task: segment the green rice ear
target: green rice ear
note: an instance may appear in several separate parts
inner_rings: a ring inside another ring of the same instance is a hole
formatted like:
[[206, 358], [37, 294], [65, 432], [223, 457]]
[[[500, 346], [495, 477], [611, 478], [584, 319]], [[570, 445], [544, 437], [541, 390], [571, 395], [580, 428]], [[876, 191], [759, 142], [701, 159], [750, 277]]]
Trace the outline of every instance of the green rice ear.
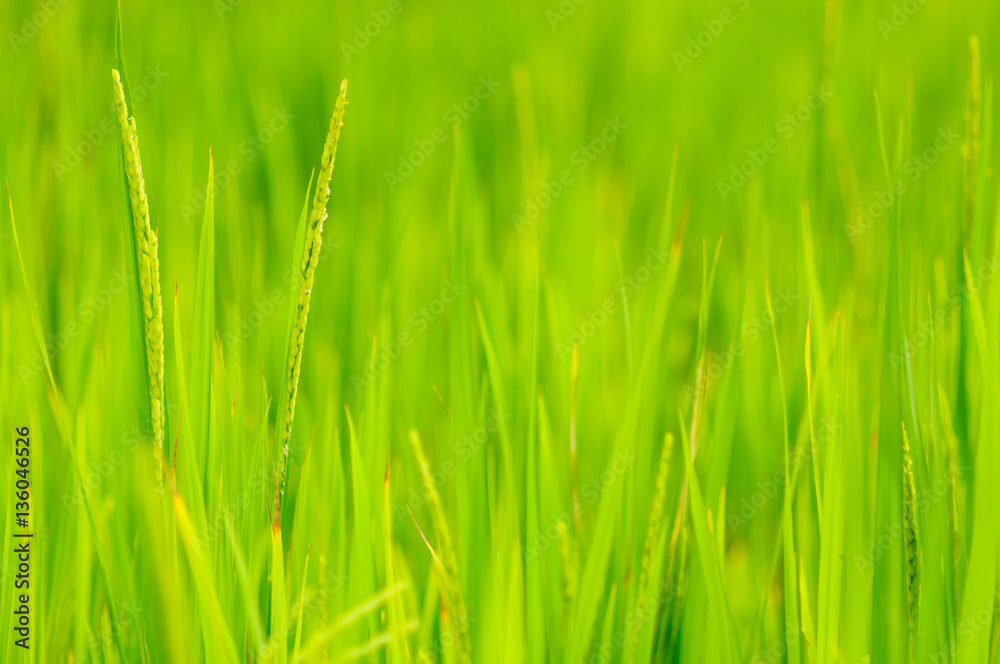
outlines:
[[920, 564], [919, 537], [917, 520], [917, 500], [912, 459], [905, 424], [901, 422], [903, 467], [903, 529], [905, 554], [908, 610], [909, 646], [910, 661], [915, 661], [917, 637], [917, 627], [919, 611], [920, 587]]
[[[459, 625], [468, 625], [468, 613], [461, 584], [461, 575], [449, 527], [432, 469], [426, 458], [419, 434], [415, 429], [411, 429], [408, 436], [423, 480], [424, 490], [431, 513], [447, 592], [447, 605]], [[456, 645], [456, 653], [459, 664], [466, 664], [470, 661], [471, 653], [467, 630], [463, 629]]]
[[[132, 362], [134, 377], [134, 394], [137, 419], [143, 434], [152, 438], [153, 432], [150, 403], [146, 387], [148, 383], [148, 367], [144, 337], [140, 288], [138, 274], [135, 223], [129, 195], [129, 186], [125, 162], [125, 147], [123, 138], [119, 133], [115, 142], [118, 156], [120, 189], [123, 219], [123, 233], [130, 308], [130, 315]], [[115, 68], [118, 72], [123, 99], [127, 108], [131, 108], [131, 95], [124, 60], [122, 41], [121, 10], [119, 4], [115, 32]]]
[[[903, 374], [889, 360], [894, 349], [905, 348], [899, 261], [899, 205], [894, 204], [888, 236], [889, 246], [888, 284], [885, 306], [878, 421], [878, 438], [875, 510], [875, 537], [899, 527], [903, 513], [902, 450], [900, 423], [904, 416]], [[906, 616], [907, 608], [903, 583], [905, 571], [902, 543], [894, 539], [891, 545], [873, 561], [872, 644], [872, 662], [903, 661], [907, 647]], [[883, 166], [887, 184], [893, 181], [876, 97], [878, 128]]]
[[302, 240], [301, 260], [293, 263], [293, 274], [297, 275], [296, 285], [290, 305], [292, 313], [276, 426], [279, 481], [279, 487], [283, 502], [287, 481], [287, 469], [296, 396], [304, 346], [305, 333], [316, 268], [322, 247], [322, 237], [323, 225], [328, 215], [327, 206], [330, 191], [329, 186], [334, 166], [335, 157], [345, 110], [347, 83], [346, 79], [342, 81], [323, 150], [312, 209], [306, 220], [304, 207], [297, 234], [295, 257], [299, 255], [299, 236]]

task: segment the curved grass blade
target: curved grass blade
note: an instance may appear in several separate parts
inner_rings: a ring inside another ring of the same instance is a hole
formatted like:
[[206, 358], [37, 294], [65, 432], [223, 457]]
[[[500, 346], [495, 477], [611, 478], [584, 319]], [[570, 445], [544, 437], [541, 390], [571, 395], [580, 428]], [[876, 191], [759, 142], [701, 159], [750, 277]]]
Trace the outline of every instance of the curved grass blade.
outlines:
[[[446, 579], [445, 585], [448, 590], [448, 604], [455, 621], [461, 626], [468, 625], [468, 614], [462, 589], [460, 573], [447, 521], [431, 468], [424, 453], [419, 433], [414, 429], [410, 429], [409, 437], [421, 474], [438, 544], [439, 555]], [[466, 630], [463, 629], [456, 645], [456, 654], [459, 664], [468, 664], [471, 660], [471, 648]]]
[[[793, 490], [786, 484], [782, 509], [784, 616], [786, 643], [789, 661], [798, 664], [801, 660], [799, 609], [798, 602], [796, 560], [792, 515]], [[777, 367], [777, 376], [782, 407], [783, 435], [783, 454], [785, 477], [789, 476], [790, 457], [787, 403], [776, 325], [772, 325], [771, 329]], [[769, 285], [765, 282], [765, 293], [768, 312], [771, 320], [775, 320]]]
[[235, 645], [217, 596], [214, 577], [208, 562], [203, 556], [197, 543], [196, 532], [183, 499], [179, 494], [174, 493], [173, 500], [177, 528], [185, 548], [191, 571], [201, 603], [201, 609], [205, 612], [208, 623], [205, 627], [206, 637], [212, 635], [221, 654], [229, 664], [238, 664], [239, 662]]
[[[903, 418], [903, 386], [901, 372], [888, 360], [895, 349], [904, 348], [904, 339], [899, 266], [899, 204], [894, 206], [889, 232], [889, 260], [882, 356], [879, 413], [875, 519], [874, 538], [901, 526], [903, 510], [902, 460], [902, 445], [900, 423]], [[907, 650], [906, 601], [902, 583], [904, 576], [904, 555], [902, 543], [895, 539], [875, 562], [873, 576], [872, 624], [873, 640], [872, 662], [903, 661]], [[887, 182], [892, 182], [879, 112], [877, 119], [883, 165]]]
[[[528, 393], [529, 409], [527, 437], [525, 521], [526, 533], [530, 534], [539, 532], [539, 491], [537, 437], [537, 417], [538, 405], [536, 397], [537, 379], [538, 346], [539, 267], [536, 260], [533, 296], [531, 353]], [[526, 624], [527, 650], [532, 662], [546, 662], [546, 652], [545, 615], [540, 565], [528, 563], [524, 570], [526, 585]]]
[[215, 324], [215, 242], [214, 199], [214, 165], [210, 150], [204, 216], [199, 246], [193, 316], [189, 394], [194, 437], [191, 442], [197, 468], [201, 471], [198, 478], [205, 486], [211, 486], [208, 460], [212, 439], [210, 438], [212, 409]]

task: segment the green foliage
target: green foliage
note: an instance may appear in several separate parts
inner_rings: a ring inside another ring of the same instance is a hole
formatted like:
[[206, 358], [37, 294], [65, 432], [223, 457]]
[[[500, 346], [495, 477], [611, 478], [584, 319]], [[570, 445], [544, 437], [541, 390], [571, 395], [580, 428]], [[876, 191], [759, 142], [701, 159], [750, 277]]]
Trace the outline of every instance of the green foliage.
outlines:
[[374, 3], [88, 3], [2, 2], [0, 169], [9, 180], [8, 211], [0, 223], [0, 419], [31, 430], [31, 650], [15, 645], [17, 453], [0, 446], [0, 497], [5, 501], [0, 650], [7, 662], [82, 662], [685, 663], [997, 662], [1000, 529], [1000, 199], [993, 162], [997, 11], [991, 3], [694, 2]]

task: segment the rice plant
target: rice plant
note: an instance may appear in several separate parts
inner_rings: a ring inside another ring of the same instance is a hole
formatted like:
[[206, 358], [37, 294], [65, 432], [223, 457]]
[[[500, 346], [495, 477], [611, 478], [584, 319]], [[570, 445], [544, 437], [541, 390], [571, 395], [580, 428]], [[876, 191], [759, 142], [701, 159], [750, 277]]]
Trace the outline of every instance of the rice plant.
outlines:
[[0, 228], [0, 410], [12, 433], [0, 456], [0, 494], [5, 500], [0, 646], [3, 661], [37, 663], [437, 663], [997, 663], [1000, 511], [1000, 202], [993, 162], [998, 13], [991, 3], [655, 3], [374, 3], [125, 3], [116, 7], [14, 0], [0, 7], [8, 44], [0, 58], [7, 104], [0, 104], [0, 160], [9, 198]]

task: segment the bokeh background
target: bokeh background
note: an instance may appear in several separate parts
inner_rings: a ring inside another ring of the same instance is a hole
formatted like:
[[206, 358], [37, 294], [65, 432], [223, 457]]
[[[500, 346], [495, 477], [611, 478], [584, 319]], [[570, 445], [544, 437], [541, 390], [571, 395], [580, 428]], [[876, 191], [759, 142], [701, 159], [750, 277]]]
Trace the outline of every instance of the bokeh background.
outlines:
[[[384, 476], [388, 456], [395, 547], [414, 580], [405, 602], [421, 625], [408, 639], [412, 656], [436, 636], [431, 557], [405, 507], [429, 534], [431, 518], [406, 432], [419, 429], [434, 467], [459, 464], [438, 486], [453, 528], [471, 613], [474, 662], [515, 655], [495, 648], [493, 550], [479, 506], [495, 501], [502, 444], [496, 431], [475, 447], [476, 471], [464, 467], [452, 442], [480, 428], [496, 405], [475, 307], [481, 305], [501, 366], [517, 486], [524, 486], [533, 394], [544, 394], [553, 459], [537, 534], [521, 523], [519, 543], [543, 542], [548, 569], [559, 568], [561, 540], [543, 535], [550, 523], [567, 527], [573, 484], [584, 495], [575, 555], [582, 574], [608, 469], [667, 269], [640, 270], [677, 237], [682, 258], [652, 376], [646, 382], [636, 429], [652, 443], [627, 474], [636, 520], [616, 525], [613, 573], [602, 585], [595, 640], [616, 583], [621, 624], [635, 538], [643, 534], [663, 435], [691, 417], [703, 269], [722, 240], [708, 318], [707, 347], [722, 356], [741, 332], [746, 352], [726, 362], [707, 391], [697, 468], [706, 473], [713, 453], [723, 454], [722, 475], [706, 481], [706, 500], [735, 516], [782, 465], [782, 406], [770, 326], [780, 342], [792, 445], [808, 434], [804, 342], [808, 320], [825, 340], [823, 366], [833, 361], [835, 311], [846, 319], [852, 505], [847, 540], [861, 556], [873, 531], [879, 387], [891, 214], [859, 215], [888, 190], [879, 147], [879, 114], [890, 154], [922, 154], [942, 134], [955, 136], [906, 187], [900, 237], [905, 325], [916, 331], [937, 269], [955, 286], [963, 240], [975, 269], [987, 252], [995, 195], [986, 187], [971, 231], [964, 225], [963, 144], [967, 137], [970, 35], [978, 35], [983, 80], [997, 67], [998, 4], [987, 2], [564, 1], [500, 3], [400, 0], [346, 3], [206, 0], [196, 2], [122, 2], [124, 46], [151, 214], [158, 226], [170, 393], [174, 382], [175, 316], [180, 315], [182, 357], [188, 349], [209, 153], [215, 164], [217, 400], [236, 405], [224, 455], [250, 454], [261, 427], [263, 384], [273, 399], [284, 362], [288, 280], [296, 225], [312, 169], [316, 168], [341, 79], [349, 79], [347, 108], [310, 312], [293, 443], [293, 492], [312, 439], [311, 568], [303, 546], [288, 544], [289, 589], [317, 584], [317, 555], [350, 572], [353, 489], [345, 405], [358, 422], [379, 550]], [[129, 442], [135, 419], [112, 83], [116, 6], [104, 0], [5, 0], [0, 7], [0, 167], [9, 184], [21, 247], [57, 382], [90, 463], [114, 466], [91, 489], [119, 595], [146, 610], [121, 639], [132, 661], [191, 661], [204, 656], [193, 590], [181, 592], [184, 615], [169, 623], [141, 500], [141, 463], [149, 445]], [[81, 513], [71, 456], [58, 431], [6, 211], [0, 224], [0, 410], [17, 426], [30, 421], [36, 437], [37, 600], [33, 662], [105, 657], [86, 644], [108, 627], [103, 575]], [[746, 654], [782, 637], [782, 584], [767, 577], [782, 509], [780, 494], [723, 537], [724, 574], [733, 618]], [[860, 661], [871, 638], [871, 576], [844, 585], [843, 661]], [[549, 661], [559, 661], [572, 632], [561, 581], [546, 574], [544, 620]], [[673, 657], [701, 662], [700, 617], [710, 611], [692, 590]], [[914, 359], [918, 377], [940, 371], [947, 394], [962, 392], [959, 366], [936, 349]], [[809, 539], [818, 526], [805, 507], [796, 511], [804, 570], [816, 571]], [[535, 267], [540, 280], [537, 384], [529, 374]], [[679, 442], [670, 471], [667, 515], [672, 516], [684, 481]], [[764, 276], [776, 301], [783, 292], [789, 306], [767, 323]], [[353, 605], [353, 588], [329, 599], [331, 617]], [[455, 399], [467, 401], [468, 431], [454, 425]], [[233, 608], [235, 641], [244, 648], [246, 618]], [[665, 208], [676, 145], [676, 182], [672, 210]], [[624, 316], [617, 283], [635, 281]], [[384, 554], [376, 553], [375, 587], [384, 586]], [[248, 563], [266, 577], [268, 549]], [[172, 651], [172, 629], [195, 636]], [[812, 247], [803, 236], [803, 201], [807, 205]], [[975, 432], [980, 408], [974, 399], [967, 425]], [[213, 496], [212, 465], [206, 461], [206, 496]], [[456, 270], [456, 235], [465, 265]]]

